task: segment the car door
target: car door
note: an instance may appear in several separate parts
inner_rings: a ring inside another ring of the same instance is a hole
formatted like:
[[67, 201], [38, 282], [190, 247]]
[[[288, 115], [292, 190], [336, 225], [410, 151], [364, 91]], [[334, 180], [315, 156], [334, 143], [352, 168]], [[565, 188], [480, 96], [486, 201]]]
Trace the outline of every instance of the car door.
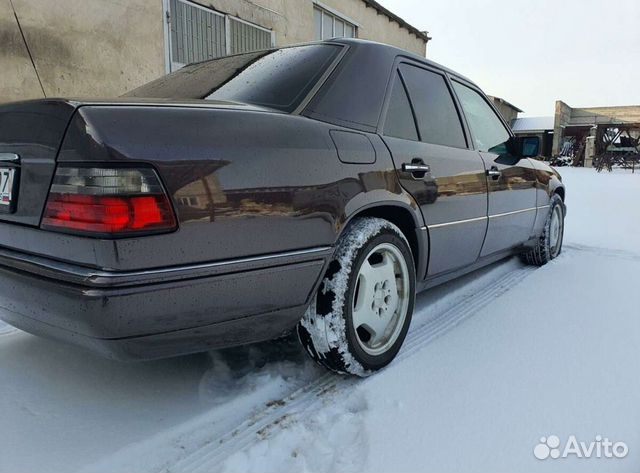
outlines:
[[465, 115], [474, 145], [484, 162], [487, 171], [489, 219], [487, 234], [480, 256], [485, 256], [520, 245], [532, 236], [536, 213], [536, 173], [533, 165], [528, 159], [518, 157], [512, 151], [511, 134], [502, 120], [483, 94], [471, 86], [453, 79], [452, 84]]
[[439, 70], [416, 64], [402, 62], [394, 73], [381, 132], [383, 138], [391, 152], [401, 184], [414, 198], [419, 205], [427, 225], [429, 236], [429, 257], [427, 275], [432, 276], [456, 269], [473, 263], [478, 259], [487, 228], [487, 184], [483, 162], [478, 153], [469, 149], [461, 118], [445, 75]]

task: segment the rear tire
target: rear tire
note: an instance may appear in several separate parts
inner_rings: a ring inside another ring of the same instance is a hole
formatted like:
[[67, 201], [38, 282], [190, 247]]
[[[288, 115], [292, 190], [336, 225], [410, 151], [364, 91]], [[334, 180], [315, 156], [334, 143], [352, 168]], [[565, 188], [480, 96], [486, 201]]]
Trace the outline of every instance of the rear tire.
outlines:
[[559, 195], [555, 194], [551, 198], [548, 216], [542, 233], [534, 248], [523, 254], [521, 257], [524, 262], [531, 265], [539, 266], [543, 266], [553, 259], [560, 255], [562, 248], [564, 232], [564, 224], [565, 208], [562, 199]]
[[309, 355], [322, 366], [339, 373], [367, 376], [389, 364], [395, 357], [403, 343], [410, 324], [415, 300], [415, 269], [412, 255], [408, 242], [400, 230], [390, 222], [377, 218], [362, 218], [354, 221], [339, 240], [336, 251], [318, 291], [297, 328], [299, 339]]

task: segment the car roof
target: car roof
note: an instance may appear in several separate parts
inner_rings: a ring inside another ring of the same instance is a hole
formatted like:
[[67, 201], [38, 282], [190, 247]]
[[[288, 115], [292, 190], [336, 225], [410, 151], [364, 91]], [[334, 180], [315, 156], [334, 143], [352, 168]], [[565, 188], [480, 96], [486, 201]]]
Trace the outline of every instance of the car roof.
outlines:
[[424, 65], [442, 73], [453, 77], [473, 86], [478, 87], [463, 76], [423, 57], [393, 46], [366, 40], [338, 38], [314, 43], [345, 47], [344, 56], [301, 113], [310, 118], [368, 132], [377, 132], [384, 107], [384, 100], [391, 82], [397, 58], [405, 58], [413, 62]]
[[359, 48], [367, 48], [383, 50], [392, 53], [397, 56], [403, 56], [431, 67], [436, 68], [478, 87], [471, 79], [443, 65], [407, 50], [391, 45], [374, 41], [357, 38], [335, 38], [322, 41], [326, 43], [337, 43]]

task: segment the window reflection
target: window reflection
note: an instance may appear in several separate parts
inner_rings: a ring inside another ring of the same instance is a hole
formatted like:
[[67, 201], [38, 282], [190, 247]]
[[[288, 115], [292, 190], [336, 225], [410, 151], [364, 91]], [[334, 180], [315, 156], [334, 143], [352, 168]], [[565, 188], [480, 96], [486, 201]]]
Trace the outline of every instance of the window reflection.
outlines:
[[501, 155], [508, 152], [507, 142], [511, 136], [501, 121], [487, 102], [478, 92], [458, 82], [453, 81], [454, 88], [464, 110], [476, 149], [483, 152], [489, 152]]
[[356, 194], [382, 188], [392, 189], [398, 185], [394, 171], [375, 171], [357, 174], [352, 177], [325, 184], [298, 186], [252, 188], [225, 188], [220, 178], [219, 171], [230, 163], [222, 160], [210, 165], [212, 172], [205, 175], [193, 176], [193, 164], [183, 163], [181, 169], [172, 169], [172, 179], [176, 180], [174, 186], [182, 181], [181, 185], [174, 193], [174, 200], [181, 222], [211, 222], [221, 219], [238, 219], [262, 217], [274, 217], [292, 218], [315, 214], [337, 215], [342, 205]]

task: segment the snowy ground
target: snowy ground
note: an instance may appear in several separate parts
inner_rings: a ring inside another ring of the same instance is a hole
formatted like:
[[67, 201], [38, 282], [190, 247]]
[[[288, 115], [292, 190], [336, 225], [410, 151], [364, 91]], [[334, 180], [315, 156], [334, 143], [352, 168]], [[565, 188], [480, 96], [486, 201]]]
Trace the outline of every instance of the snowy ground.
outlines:
[[[294, 342], [286, 341], [144, 364], [119, 364], [93, 357], [78, 349], [52, 343], [0, 325], [0, 472], [67, 472], [166, 471], [175, 472], [306, 471], [437, 472], [636, 471], [640, 462], [640, 319], [638, 304], [640, 269], [640, 175], [623, 172], [597, 174], [591, 169], [563, 169], [569, 209], [564, 253], [555, 261], [540, 270], [526, 267], [513, 258], [418, 296], [411, 332], [397, 361], [384, 371], [363, 381], [329, 375], [309, 362]], [[626, 458], [565, 458], [537, 460], [532, 452], [542, 436], [557, 435], [563, 445], [573, 435], [588, 446], [599, 435], [629, 446]]]

